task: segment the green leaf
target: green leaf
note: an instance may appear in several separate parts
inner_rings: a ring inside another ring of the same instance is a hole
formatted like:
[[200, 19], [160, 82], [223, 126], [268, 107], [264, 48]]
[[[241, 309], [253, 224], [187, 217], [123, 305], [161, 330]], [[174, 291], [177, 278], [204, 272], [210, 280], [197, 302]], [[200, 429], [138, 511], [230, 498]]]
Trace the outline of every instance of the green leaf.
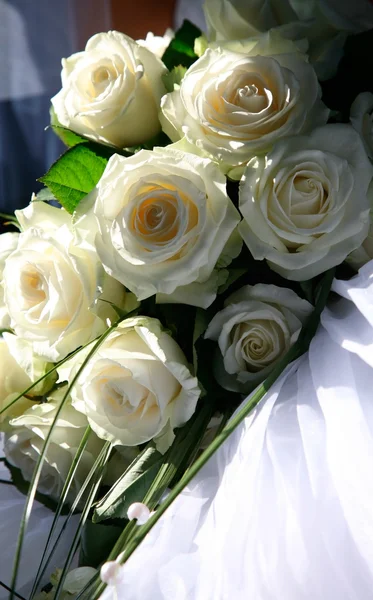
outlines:
[[170, 71], [166, 73], [162, 76], [162, 80], [166, 88], [167, 92], [174, 92], [175, 87], [179, 87], [182, 80], [187, 70], [187, 68], [181, 65], [176, 66]]
[[196, 61], [198, 57], [194, 50], [195, 39], [201, 36], [202, 33], [200, 29], [187, 20], [184, 21], [181, 27], [176, 33], [162, 57], [162, 60], [168, 69], [171, 70], [175, 67], [181, 65], [188, 68]]
[[242, 267], [240, 268], [234, 268], [229, 270], [229, 275], [226, 281], [223, 285], [219, 287], [218, 292], [218, 294], [221, 294], [227, 291], [232, 284], [233, 284], [245, 274], [249, 271], [247, 267]]
[[164, 459], [164, 457], [151, 445], [144, 450], [133, 462], [127, 470], [117, 481], [105, 496], [96, 506], [92, 521], [98, 523], [103, 520], [108, 519], [119, 518], [126, 519], [129, 506], [134, 502], [141, 501], [144, 497], [155, 477]]
[[51, 128], [67, 147], [73, 147], [79, 144], [86, 143], [89, 141], [88, 139], [83, 137], [68, 129], [59, 125], [51, 125]]
[[61, 125], [58, 119], [54, 109], [53, 105], [51, 105], [50, 110], [50, 120], [51, 124], [50, 126], [54, 132], [62, 141], [66, 146], [70, 147], [74, 147], [75, 145], [88, 142], [89, 140], [67, 128]]
[[90, 520], [86, 520], [81, 537], [81, 542], [79, 560], [79, 566], [89, 566], [97, 569], [101, 563], [105, 561], [113, 546], [118, 539], [124, 527], [110, 524], [101, 524], [94, 523]]
[[80, 144], [70, 149], [58, 159], [44, 176], [38, 180], [42, 182], [50, 189], [56, 198], [67, 211], [72, 214], [84, 196], [86, 196], [96, 185], [100, 179], [108, 162], [108, 158], [100, 155], [96, 149], [94, 144]]
[[211, 316], [208, 311], [197, 307], [194, 326], [193, 337], [193, 362], [194, 370], [197, 375], [198, 371], [198, 355], [196, 347], [196, 344], [200, 337], [204, 334], [211, 319]]

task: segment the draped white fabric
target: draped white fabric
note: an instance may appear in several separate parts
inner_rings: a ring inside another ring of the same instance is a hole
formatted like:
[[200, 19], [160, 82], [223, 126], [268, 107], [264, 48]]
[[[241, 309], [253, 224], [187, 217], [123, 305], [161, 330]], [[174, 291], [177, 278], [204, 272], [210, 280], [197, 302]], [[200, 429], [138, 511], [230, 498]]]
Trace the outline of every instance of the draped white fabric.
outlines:
[[372, 598], [373, 578], [373, 260], [351, 281], [334, 281], [333, 289], [337, 294], [322, 315], [322, 322], [307, 354], [289, 367], [253, 415], [243, 423], [202, 470], [187, 491], [175, 502], [102, 595], [102, 600], [245, 600], [368, 600]]

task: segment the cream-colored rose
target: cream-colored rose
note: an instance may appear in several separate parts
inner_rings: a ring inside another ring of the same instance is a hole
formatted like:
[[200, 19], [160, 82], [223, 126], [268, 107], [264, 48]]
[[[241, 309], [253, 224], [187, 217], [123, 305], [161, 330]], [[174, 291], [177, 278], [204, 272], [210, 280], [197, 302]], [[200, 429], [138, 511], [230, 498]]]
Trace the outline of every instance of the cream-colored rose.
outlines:
[[358, 95], [351, 106], [350, 113], [350, 120], [353, 127], [360, 135], [363, 141], [367, 153], [370, 159], [373, 159], [373, 94], [370, 92], [363, 92]]
[[146, 48], [157, 56], [161, 59], [165, 51], [174, 37], [174, 32], [172, 29], [168, 28], [163, 36], [155, 36], [152, 32], [148, 32], [144, 40], [141, 39], [137, 40], [138, 44]]
[[[33, 353], [32, 346], [29, 342], [9, 333], [4, 333], [2, 338], [0, 338], [0, 410], [5, 409], [21, 393], [25, 391], [33, 383], [45, 375], [52, 365]], [[27, 392], [27, 397], [22, 397], [9, 407], [5, 412], [0, 415], [0, 424], [6, 420], [22, 414], [28, 408], [33, 404], [32, 398], [42, 396], [48, 392], [57, 379], [57, 373], [51, 373]]]
[[2, 285], [3, 272], [6, 258], [17, 248], [19, 234], [14, 232], [8, 232], [0, 235], [0, 329], [8, 329], [10, 326], [10, 319], [7, 307], [4, 300], [4, 291]]
[[105, 300], [112, 301], [118, 306], [130, 309], [134, 307], [133, 295], [126, 295], [123, 287], [106, 275], [95, 251], [86, 244], [79, 245], [75, 243], [70, 216], [63, 210], [38, 202], [30, 205], [22, 211], [17, 211], [17, 216], [23, 228], [17, 248], [6, 260], [3, 277], [4, 292], [6, 305], [11, 318], [11, 326], [17, 335], [32, 342], [35, 352], [53, 362], [59, 360], [78, 347], [90, 341], [103, 332], [107, 326], [107, 319], [115, 320], [117, 316], [114, 310]]
[[360, 246], [367, 234], [369, 225], [369, 209], [368, 190], [372, 177], [373, 171], [359, 136], [350, 125], [338, 125], [334, 124], [317, 129], [307, 137], [299, 136], [280, 141], [269, 154], [252, 160], [247, 169], [240, 187], [240, 209], [244, 218], [239, 227], [242, 237], [256, 260], [266, 259], [270, 267], [286, 278], [300, 281], [309, 279], [342, 262], [350, 252]]
[[[4, 444], [4, 453], [9, 463], [20, 469], [25, 480], [30, 481], [35, 467], [42, 451], [47, 434], [52, 424], [66, 389], [62, 388], [52, 394], [47, 403], [35, 404], [20, 416], [10, 421], [11, 430], [6, 433]], [[45, 458], [38, 487], [39, 491], [54, 498], [58, 498], [61, 492], [73, 460], [88, 424], [86, 417], [72, 407], [69, 400], [64, 406], [53, 430]], [[102, 447], [102, 441], [97, 438], [94, 433], [91, 433], [85, 450], [76, 470], [69, 493], [69, 498], [73, 501], [89, 473]]]
[[290, 0], [292, 7], [301, 19], [308, 20], [309, 26], [306, 34], [309, 41], [309, 60], [314, 66], [320, 81], [328, 79], [334, 76], [337, 70], [339, 62], [343, 55], [343, 49], [348, 35], [371, 29], [373, 25], [373, 5], [371, 0]]
[[371, 223], [369, 230], [368, 235], [365, 239], [360, 247], [355, 250], [348, 256], [346, 260], [354, 269], [358, 270], [367, 263], [373, 259], [373, 227]]
[[368, 30], [373, 28], [373, 4], [371, 0], [320, 0], [314, 2], [315, 10], [320, 10], [328, 22], [337, 30], [346, 31], [350, 33], [357, 33]]
[[[32, 382], [30, 378], [10, 353], [9, 348], [4, 338], [0, 338], [0, 410], [5, 409], [18, 395], [29, 387]], [[0, 426], [3, 424], [5, 419], [13, 417], [23, 413], [28, 408], [32, 405], [32, 401], [24, 397], [22, 397], [5, 411], [0, 416]]]
[[236, 166], [245, 165], [255, 154], [267, 151], [279, 138], [308, 131], [314, 127], [326, 123], [329, 112], [321, 101], [320, 87], [314, 70], [292, 42], [273, 32], [262, 36], [259, 40], [231, 44], [207, 50], [187, 71], [179, 88], [162, 98], [162, 113], [161, 120], [164, 131], [175, 141], [183, 137], [195, 153], [207, 155], [218, 161], [222, 169], [232, 178], [239, 179], [243, 169], [233, 170]]
[[205, 0], [203, 7], [207, 25], [209, 37], [210, 41], [221, 40], [238, 40], [256, 36], [261, 33], [280, 26], [296, 22], [298, 19], [288, 0], [252, 0], [249, 2], [245, 0]]
[[162, 81], [162, 76], [167, 70], [163, 63], [155, 54], [122, 33], [114, 31], [94, 35], [87, 43], [85, 50], [62, 60], [62, 90], [51, 100], [58, 120], [64, 126], [95, 140], [121, 147], [137, 145], [155, 136], [160, 130], [158, 114], [160, 100], [165, 91]]
[[[75, 408], [86, 414], [90, 425], [100, 438], [108, 440], [118, 446], [135, 446], [156, 438], [157, 448], [163, 452], [170, 446], [174, 437], [173, 430], [186, 423], [194, 413], [200, 392], [197, 380], [191, 373], [185, 357], [177, 343], [168, 334], [163, 331], [158, 320], [145, 317], [138, 317], [123, 321], [110, 335], [90, 360], [72, 391], [72, 400]], [[71, 379], [84, 358], [84, 352], [78, 354], [76, 358], [60, 372], [61, 379]]]
[[241, 248], [236, 226], [241, 218], [227, 195], [225, 178], [214, 163], [191, 154], [181, 152], [170, 147], [138, 152], [128, 159], [117, 155], [112, 156], [98, 185], [88, 204], [96, 198], [92, 209], [88, 209], [85, 202], [77, 210], [84, 215], [77, 223], [78, 228], [85, 228], [91, 232], [98, 226], [95, 242], [98, 254], [106, 270], [111, 276], [120, 281], [141, 300], [157, 294], [157, 302], [179, 302], [205, 307], [209, 306], [216, 297], [221, 278], [219, 268], [224, 267], [238, 254]]
[[277, 361], [283, 357], [298, 338], [301, 328], [312, 312], [312, 305], [298, 296], [293, 290], [272, 285], [258, 284], [254, 286], [245, 286], [233, 294], [226, 300], [224, 309], [214, 316], [204, 336], [218, 342], [220, 353], [215, 365], [215, 375], [222, 388], [243, 393], [248, 393], [270, 373]]

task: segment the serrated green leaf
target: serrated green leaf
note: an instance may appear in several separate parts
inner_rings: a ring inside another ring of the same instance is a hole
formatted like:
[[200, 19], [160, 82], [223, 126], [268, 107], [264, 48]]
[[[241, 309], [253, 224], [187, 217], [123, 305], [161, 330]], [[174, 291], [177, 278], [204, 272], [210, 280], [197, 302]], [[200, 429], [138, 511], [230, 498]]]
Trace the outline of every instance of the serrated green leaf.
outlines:
[[73, 147], [78, 144], [87, 143], [89, 140], [78, 134], [69, 129], [62, 126], [58, 119], [54, 109], [53, 105], [51, 105], [49, 113], [50, 113], [50, 126], [54, 132], [62, 141], [67, 147]]
[[93, 144], [80, 144], [70, 149], [58, 159], [44, 176], [38, 179], [50, 189], [56, 198], [67, 211], [72, 214], [83, 197], [85, 196], [93, 189], [100, 179], [106, 166], [108, 159], [97, 152]]
[[189, 21], [185, 19], [181, 27], [176, 33], [163, 55], [162, 60], [166, 66], [170, 71], [175, 67], [181, 65], [188, 68], [190, 66], [196, 61], [198, 57], [194, 50], [195, 39], [201, 36], [201, 30]]
[[51, 128], [67, 147], [73, 147], [79, 144], [88, 143], [89, 140], [70, 130], [61, 126], [57, 125], [51, 125]]
[[173, 92], [175, 88], [179, 86], [187, 70], [187, 68], [181, 65], [175, 67], [170, 71], [166, 73], [162, 76], [162, 80], [166, 88], [167, 92]]
[[96, 506], [92, 519], [93, 523], [98, 523], [103, 520], [117, 518], [126, 519], [129, 506], [134, 502], [141, 501], [151, 485], [160, 467], [165, 458], [157, 451], [153, 445], [149, 445], [133, 462], [124, 474], [121, 476], [104, 497]]

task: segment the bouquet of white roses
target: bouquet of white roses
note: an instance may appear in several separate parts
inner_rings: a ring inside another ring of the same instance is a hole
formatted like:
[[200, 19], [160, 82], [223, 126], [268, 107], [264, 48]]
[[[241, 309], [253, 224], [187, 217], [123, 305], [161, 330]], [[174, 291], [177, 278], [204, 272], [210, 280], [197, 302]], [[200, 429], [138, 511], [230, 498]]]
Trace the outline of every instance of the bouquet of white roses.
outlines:
[[[347, 11], [331, 0], [315, 3], [260, 0], [251, 3], [205, 0], [207, 35], [187, 21], [177, 33], [135, 41], [117, 30], [98, 34], [89, 40], [84, 51], [62, 60], [62, 89], [52, 100], [51, 127], [69, 148], [39, 180], [46, 186], [33, 196], [28, 207], [7, 218], [20, 229], [0, 235], [0, 323], [1, 329], [0, 430], [3, 434], [5, 463], [15, 484], [27, 493], [11, 580], [2, 583], [12, 598], [19, 597], [17, 581], [33, 499], [49, 504], [56, 515], [35, 576], [29, 598], [98, 598], [113, 575], [113, 567], [125, 561], [171, 502], [262, 397], [287, 364], [306, 350], [327, 299], [335, 269], [345, 278], [372, 257], [370, 221], [373, 144], [372, 126], [373, 94], [357, 81], [347, 99], [339, 94], [361, 49], [367, 47], [367, 34], [355, 35], [373, 26], [373, 5], [360, 1]], [[54, 538], [62, 511], [69, 522], [78, 515], [70, 549], [52, 583], [42, 590], [57, 543]], [[247, 404], [229, 420], [244, 397], [253, 392]], [[79, 570], [70, 572], [79, 551]]]

